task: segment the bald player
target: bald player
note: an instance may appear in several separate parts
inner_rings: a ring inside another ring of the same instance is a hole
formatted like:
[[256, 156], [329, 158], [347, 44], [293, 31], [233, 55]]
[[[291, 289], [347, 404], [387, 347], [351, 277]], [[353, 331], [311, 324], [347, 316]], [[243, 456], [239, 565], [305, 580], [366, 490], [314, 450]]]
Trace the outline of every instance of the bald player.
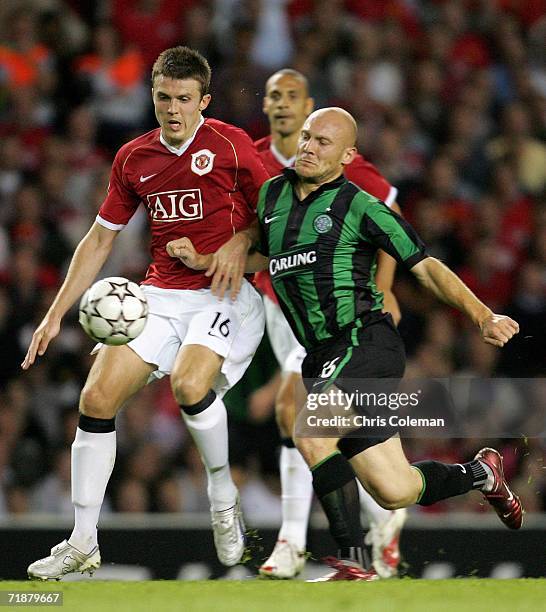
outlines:
[[[308, 395], [296, 420], [295, 441], [312, 473], [313, 487], [329, 521], [330, 532], [338, 546], [337, 558], [327, 559], [334, 570], [319, 580], [376, 580], [377, 575], [365, 557], [356, 476], [381, 506], [389, 510], [416, 504], [426, 505], [476, 489], [481, 491], [506, 526], [518, 530], [522, 522], [522, 504], [504, 478], [501, 454], [490, 448], [481, 449], [472, 461], [453, 465], [427, 460], [410, 465], [402, 449], [396, 423], [389, 420], [389, 410], [376, 406], [360, 406], [346, 397], [357, 397], [372, 390], [387, 394], [394, 393], [405, 368], [405, 354], [402, 340], [389, 313], [382, 312], [382, 297], [374, 282], [375, 264], [378, 250], [382, 247], [440, 299], [463, 312], [479, 328], [483, 341], [501, 347], [520, 331], [517, 323], [508, 317], [495, 314], [473, 294], [455, 274], [435, 258], [427, 256], [425, 246], [410, 224], [378, 200], [345, 179], [343, 169], [354, 160], [356, 125], [350, 114], [336, 107], [312, 112], [303, 125], [293, 168], [266, 182], [261, 189], [257, 209], [261, 232], [258, 241], [249, 229], [242, 232], [260, 253], [248, 257], [246, 270], [250, 272], [269, 266], [275, 292], [291, 328], [307, 352], [301, 368]], [[168, 244], [169, 255], [181, 258], [189, 267], [210, 268], [214, 255], [197, 255], [187, 238]], [[326, 417], [348, 416], [351, 424], [333, 426]]]
[[[272, 554], [258, 569], [263, 577], [288, 579], [296, 577], [304, 568], [308, 523], [313, 491], [311, 475], [305, 462], [295, 446], [292, 438], [295, 410], [295, 389], [301, 384], [301, 364], [306, 354], [291, 330], [278, 304], [268, 271], [255, 274], [256, 285], [263, 294], [267, 329], [272, 347], [282, 372], [281, 384], [275, 402], [276, 417], [281, 437], [280, 468], [282, 495], [282, 525]], [[255, 143], [265, 168], [273, 178], [294, 164], [300, 131], [305, 120], [313, 110], [314, 101], [309, 95], [307, 78], [297, 70], [283, 69], [273, 74], [266, 82], [263, 109], [269, 120], [271, 134]], [[366, 540], [371, 544], [374, 566], [382, 578], [397, 575], [400, 559], [399, 536], [406, 517], [405, 509], [393, 511], [383, 509], [362, 488], [360, 492], [361, 505], [367, 516], [370, 527]], [[345, 177], [364, 190], [383, 201], [396, 212], [401, 212], [396, 201], [397, 191], [372, 164], [356, 153], [352, 162], [344, 166]], [[376, 283], [383, 296], [384, 310], [391, 313], [396, 324], [400, 319], [400, 310], [392, 290], [396, 261], [385, 252], [379, 251]]]

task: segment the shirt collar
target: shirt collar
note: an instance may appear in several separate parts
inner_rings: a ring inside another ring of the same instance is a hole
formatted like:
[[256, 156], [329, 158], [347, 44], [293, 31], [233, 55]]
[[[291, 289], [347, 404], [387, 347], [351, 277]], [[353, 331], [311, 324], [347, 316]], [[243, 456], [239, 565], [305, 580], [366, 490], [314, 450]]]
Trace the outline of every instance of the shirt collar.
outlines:
[[[319, 193], [328, 190], [337, 188], [345, 182], [347, 182], [347, 180], [343, 173], [339, 177], [327, 183], [325, 183], [312, 193], [313, 194]], [[283, 174], [293, 186], [295, 185], [298, 180], [298, 176], [296, 172], [293, 168], [286, 168], [283, 170]]]
[[289, 158], [285, 158], [278, 150], [275, 146], [273, 142], [271, 142], [270, 147], [271, 153], [280, 164], [285, 168], [289, 168], [293, 166], [295, 161], [296, 155]]
[[186, 141], [178, 148], [171, 145], [167, 143], [163, 136], [162, 131], [160, 131], [160, 141], [170, 152], [176, 154], [174, 155], [180, 156], [187, 150], [194, 140], [198, 130], [203, 125], [204, 121], [204, 117], [202, 115], [199, 121], [195, 130], [191, 137]]

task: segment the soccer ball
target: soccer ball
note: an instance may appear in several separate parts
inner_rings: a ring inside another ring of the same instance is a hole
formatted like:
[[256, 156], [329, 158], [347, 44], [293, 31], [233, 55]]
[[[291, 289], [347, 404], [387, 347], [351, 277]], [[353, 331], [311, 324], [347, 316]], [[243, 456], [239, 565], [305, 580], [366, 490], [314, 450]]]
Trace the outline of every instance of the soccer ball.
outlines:
[[148, 316], [148, 306], [145, 295], [137, 284], [122, 277], [110, 277], [95, 282], [84, 294], [79, 305], [79, 321], [84, 330], [93, 340], [109, 345], [124, 345], [134, 339], [143, 331]]

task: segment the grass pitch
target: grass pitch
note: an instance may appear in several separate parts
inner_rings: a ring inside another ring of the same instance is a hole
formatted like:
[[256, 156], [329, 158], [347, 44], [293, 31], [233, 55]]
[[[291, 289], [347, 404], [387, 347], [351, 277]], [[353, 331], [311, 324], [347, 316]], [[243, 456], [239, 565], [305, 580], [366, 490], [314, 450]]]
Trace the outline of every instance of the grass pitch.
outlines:
[[[249, 580], [245, 581], [162, 581], [128, 582], [98, 581], [64, 583], [58, 582], [0, 581], [0, 592], [15, 590], [39, 592], [62, 591], [64, 598], [63, 606], [44, 606], [49, 609], [82, 612], [171, 612], [360, 612], [404, 612], [423, 611], [460, 612], [465, 609], [519, 612], [546, 609], [546, 579], [493, 580], [489, 579], [457, 579], [436, 581], [403, 579], [366, 583], [339, 582], [330, 584], [310, 584], [301, 582]], [[7, 608], [18, 609], [24, 606]]]

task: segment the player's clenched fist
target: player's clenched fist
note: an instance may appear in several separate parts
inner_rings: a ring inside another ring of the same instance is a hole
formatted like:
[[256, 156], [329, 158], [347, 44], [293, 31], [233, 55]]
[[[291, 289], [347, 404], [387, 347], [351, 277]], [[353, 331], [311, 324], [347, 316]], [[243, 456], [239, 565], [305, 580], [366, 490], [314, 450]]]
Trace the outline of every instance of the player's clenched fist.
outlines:
[[480, 325], [481, 335], [485, 342], [500, 347], [504, 346], [513, 336], [519, 332], [519, 327], [518, 323], [509, 317], [502, 315], [492, 314], [485, 319]]
[[202, 255], [197, 252], [191, 240], [185, 236], [167, 243], [166, 248], [167, 252], [171, 257], [178, 258], [188, 267], [195, 270], [204, 270], [208, 268], [211, 262], [211, 255]]

